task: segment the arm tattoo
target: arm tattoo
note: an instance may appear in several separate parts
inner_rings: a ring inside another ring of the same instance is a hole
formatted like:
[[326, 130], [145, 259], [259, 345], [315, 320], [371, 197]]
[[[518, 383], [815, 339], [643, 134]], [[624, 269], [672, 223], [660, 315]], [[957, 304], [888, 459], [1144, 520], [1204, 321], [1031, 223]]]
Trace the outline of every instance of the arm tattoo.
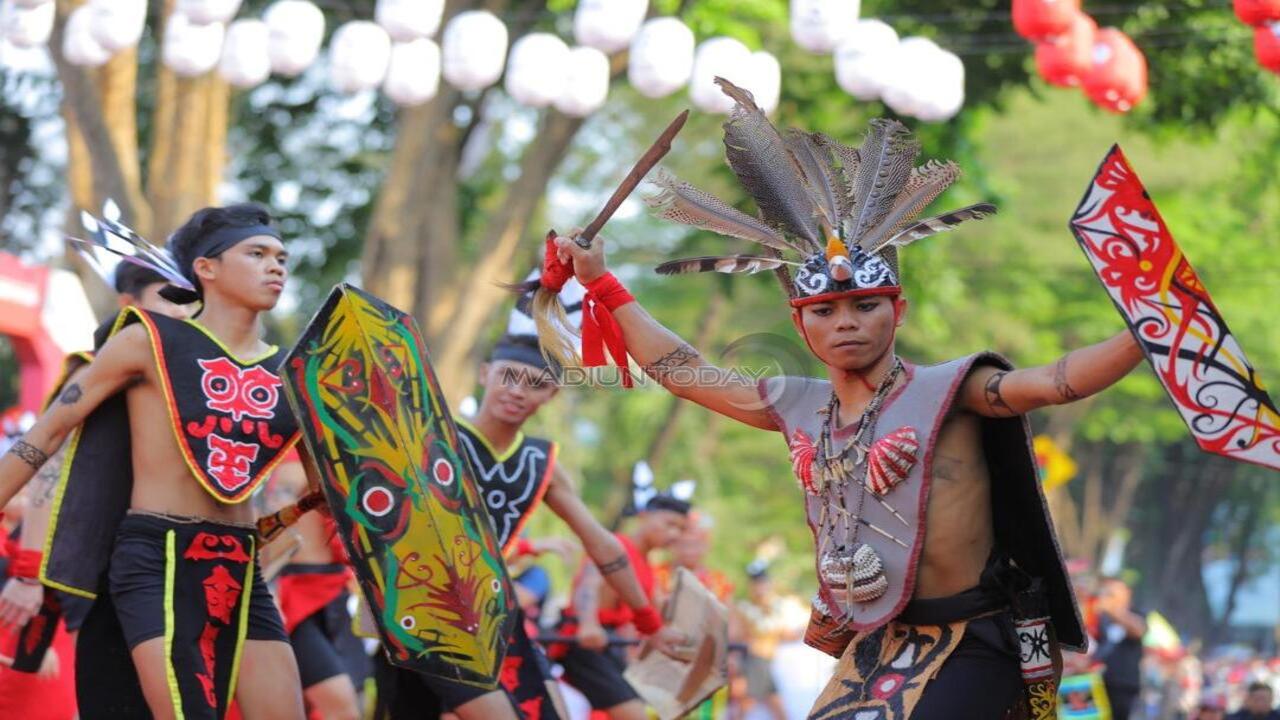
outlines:
[[1054, 382], [1057, 393], [1063, 400], [1070, 401], [1075, 401], [1085, 397], [1070, 386], [1067, 377], [1067, 357], [1063, 356], [1055, 365], [1054, 370]]
[[31, 503], [33, 508], [43, 508], [51, 501], [56, 490], [62, 467], [62, 455], [57, 455], [39, 469], [33, 478], [31, 485], [32, 489]]
[[63, 390], [59, 397], [59, 401], [63, 404], [73, 404], [80, 400], [83, 395], [81, 387], [76, 383], [72, 383]]
[[38, 470], [48, 461], [49, 457], [44, 451], [28, 443], [24, 440], [17, 440], [8, 451], [33, 468]]
[[629, 557], [624, 553], [617, 558], [606, 563], [598, 565], [599, 570], [602, 575], [608, 575], [623, 570], [629, 566]]
[[699, 352], [687, 343], [681, 345], [644, 368], [646, 373], [656, 379], [677, 367], [683, 366], [699, 356]]
[[990, 409], [993, 413], [1007, 413], [1010, 415], [1015, 415], [1019, 414], [1004, 400], [1000, 390], [1000, 386], [1008, 372], [1004, 371], [1000, 371], [991, 375], [987, 381], [984, 388], [985, 399]]

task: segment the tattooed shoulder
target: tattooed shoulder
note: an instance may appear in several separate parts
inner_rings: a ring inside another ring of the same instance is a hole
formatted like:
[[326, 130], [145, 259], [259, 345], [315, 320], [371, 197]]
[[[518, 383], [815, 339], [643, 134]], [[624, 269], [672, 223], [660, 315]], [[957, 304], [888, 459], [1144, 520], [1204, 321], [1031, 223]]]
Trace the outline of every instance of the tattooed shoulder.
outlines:
[[72, 383], [65, 387], [59, 396], [59, 402], [63, 404], [73, 404], [77, 402], [82, 398], [83, 394], [82, 388], [76, 383]]

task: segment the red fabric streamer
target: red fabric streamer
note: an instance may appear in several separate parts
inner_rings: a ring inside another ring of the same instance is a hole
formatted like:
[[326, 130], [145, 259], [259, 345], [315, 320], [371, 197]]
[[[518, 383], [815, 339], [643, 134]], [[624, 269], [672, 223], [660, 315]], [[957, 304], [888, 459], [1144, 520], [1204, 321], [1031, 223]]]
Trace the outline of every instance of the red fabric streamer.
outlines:
[[652, 635], [659, 631], [663, 626], [663, 622], [661, 616], [651, 604], [642, 608], [633, 610], [633, 615], [632, 622], [637, 631], [641, 634], [647, 636]]
[[555, 242], [556, 234], [553, 230], [548, 232], [545, 241], [545, 247], [542, 271], [539, 280], [542, 287], [557, 294], [574, 274], [572, 264], [559, 260], [558, 248]]
[[5, 546], [6, 554], [9, 559], [8, 573], [10, 577], [28, 579], [38, 578], [43, 554], [41, 550], [26, 549], [20, 546], [17, 541], [11, 539], [6, 541]]
[[629, 371], [628, 354], [621, 328], [612, 314], [615, 309], [634, 301], [634, 297], [625, 288], [610, 272], [584, 285], [587, 292], [584, 299], [582, 321], [582, 353], [584, 367], [606, 366], [606, 350], [620, 370], [623, 387], [632, 388], [633, 382]]

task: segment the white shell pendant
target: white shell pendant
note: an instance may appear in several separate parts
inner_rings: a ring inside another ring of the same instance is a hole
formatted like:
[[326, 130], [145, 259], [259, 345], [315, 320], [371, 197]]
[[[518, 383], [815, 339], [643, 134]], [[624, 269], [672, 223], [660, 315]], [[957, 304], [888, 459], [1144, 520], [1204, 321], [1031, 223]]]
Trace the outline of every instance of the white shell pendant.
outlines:
[[850, 609], [856, 603], [865, 603], [870, 602], [884, 595], [888, 588], [888, 582], [882, 562], [875, 550], [866, 544], [859, 544], [852, 553], [846, 550], [829, 551], [823, 554], [819, 568], [820, 575], [825, 585], [839, 598], [841, 591], [846, 599], [845, 606]]

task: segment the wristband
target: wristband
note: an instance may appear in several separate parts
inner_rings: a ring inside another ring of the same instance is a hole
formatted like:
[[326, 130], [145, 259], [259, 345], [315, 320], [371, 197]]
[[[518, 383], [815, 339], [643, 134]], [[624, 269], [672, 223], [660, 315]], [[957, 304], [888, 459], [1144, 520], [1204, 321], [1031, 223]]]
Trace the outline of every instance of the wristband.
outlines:
[[606, 309], [611, 312], [622, 306], [635, 301], [634, 297], [611, 272], [607, 273], [584, 285], [585, 289]]
[[9, 571], [9, 576], [20, 579], [37, 579], [43, 555], [40, 550], [13, 548], [10, 558]]
[[632, 622], [638, 632], [646, 636], [652, 635], [660, 630], [663, 626], [663, 622], [660, 615], [652, 605], [647, 605], [645, 607], [633, 610], [633, 615]]

